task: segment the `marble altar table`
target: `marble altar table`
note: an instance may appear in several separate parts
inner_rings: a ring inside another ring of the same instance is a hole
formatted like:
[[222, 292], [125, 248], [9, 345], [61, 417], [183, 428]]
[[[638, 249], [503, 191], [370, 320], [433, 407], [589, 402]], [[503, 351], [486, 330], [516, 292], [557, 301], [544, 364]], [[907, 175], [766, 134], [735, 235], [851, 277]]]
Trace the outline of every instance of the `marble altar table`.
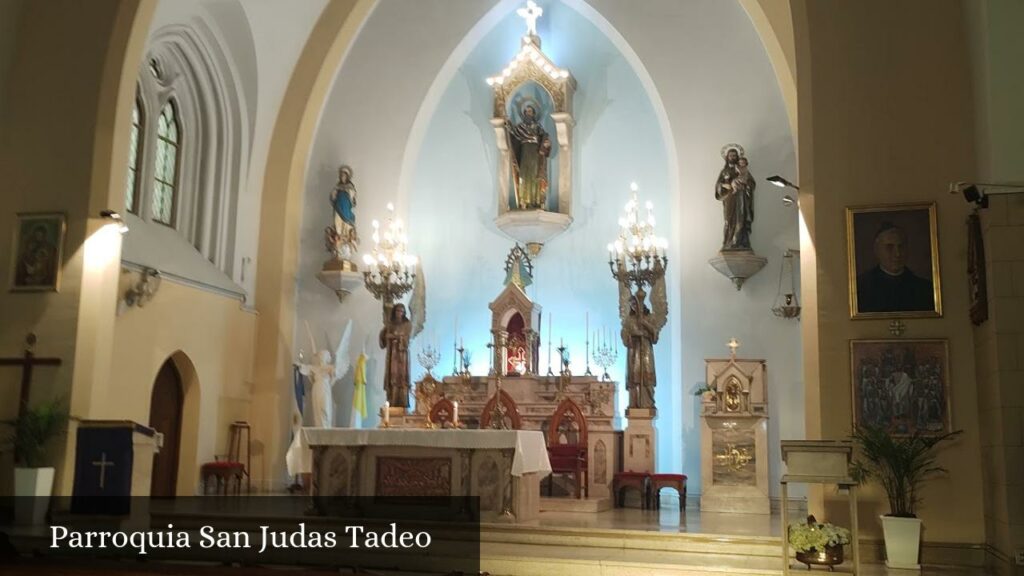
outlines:
[[483, 430], [375, 429], [303, 428], [304, 443], [313, 450], [313, 496], [479, 496], [479, 516], [481, 521], [505, 520], [522, 522], [535, 519], [539, 512], [540, 481], [551, 472], [544, 435], [540, 431]]

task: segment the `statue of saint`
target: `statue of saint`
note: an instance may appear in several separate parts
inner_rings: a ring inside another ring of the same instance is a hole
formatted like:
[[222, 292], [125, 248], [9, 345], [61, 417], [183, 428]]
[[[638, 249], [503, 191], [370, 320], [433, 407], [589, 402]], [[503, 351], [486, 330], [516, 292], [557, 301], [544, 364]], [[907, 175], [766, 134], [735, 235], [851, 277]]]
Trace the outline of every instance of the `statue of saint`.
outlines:
[[723, 154], [725, 164], [718, 177], [715, 188], [715, 198], [723, 202], [724, 225], [722, 250], [751, 250], [750, 237], [754, 215], [753, 197], [756, 183], [749, 171], [748, 162], [741, 147], [737, 145], [728, 145]]
[[395, 303], [386, 313], [386, 322], [379, 335], [379, 344], [381, 348], [386, 350], [386, 358], [384, 382], [384, 387], [390, 407], [408, 408], [409, 403], [410, 373], [409, 344], [413, 329], [413, 325], [406, 313], [406, 306], [401, 303]]
[[626, 387], [629, 394], [629, 408], [654, 409], [655, 405], [654, 397], [656, 382], [654, 347], [658, 340], [660, 332], [667, 320], [667, 296], [663, 278], [655, 282], [651, 296], [653, 311], [645, 304], [646, 292], [639, 287], [634, 295], [630, 295], [628, 285], [620, 281], [620, 299], [621, 337], [623, 344], [627, 349], [627, 366]]
[[358, 237], [356, 232], [354, 208], [356, 204], [356, 189], [352, 181], [352, 169], [348, 166], [341, 166], [338, 171], [338, 180], [330, 195], [330, 201], [334, 215], [334, 223], [333, 228], [329, 227], [326, 232], [327, 249], [339, 260], [351, 260], [357, 252]]
[[551, 139], [539, 121], [537, 111], [533, 103], [528, 103], [522, 107], [522, 121], [513, 126], [506, 120], [506, 128], [509, 135], [513, 164], [512, 176], [515, 189], [516, 209], [523, 210], [545, 209], [548, 186], [548, 174], [547, 165], [552, 149]]

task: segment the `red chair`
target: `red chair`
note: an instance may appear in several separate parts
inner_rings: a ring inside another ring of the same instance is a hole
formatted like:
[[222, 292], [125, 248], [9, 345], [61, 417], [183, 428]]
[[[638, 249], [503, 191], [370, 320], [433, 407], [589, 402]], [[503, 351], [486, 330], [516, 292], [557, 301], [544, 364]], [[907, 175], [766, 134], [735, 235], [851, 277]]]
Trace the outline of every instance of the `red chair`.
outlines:
[[454, 403], [450, 400], [446, 398], [441, 398], [435, 402], [430, 411], [429, 416], [429, 422], [435, 426], [442, 428], [450, 427], [454, 425], [454, 416], [455, 410]]
[[576, 498], [589, 497], [587, 425], [586, 420], [578, 405], [568, 397], [559, 404], [550, 421], [548, 432], [548, 450], [552, 473], [549, 479], [548, 489], [549, 497], [552, 493], [554, 475], [559, 474], [573, 476]]
[[628, 471], [615, 473], [613, 477], [613, 504], [616, 508], [624, 506], [624, 490], [628, 488], [636, 488], [640, 494], [641, 509], [648, 509], [650, 502], [650, 474], [646, 472], [637, 472]]
[[479, 429], [522, 430], [522, 419], [517, 405], [510, 395], [500, 388], [486, 403], [480, 418]]
[[660, 489], [668, 487], [675, 488], [679, 494], [681, 511], [685, 510], [686, 492], [686, 484], [687, 476], [682, 474], [650, 474], [650, 488], [648, 494], [648, 507], [656, 509], [660, 507]]

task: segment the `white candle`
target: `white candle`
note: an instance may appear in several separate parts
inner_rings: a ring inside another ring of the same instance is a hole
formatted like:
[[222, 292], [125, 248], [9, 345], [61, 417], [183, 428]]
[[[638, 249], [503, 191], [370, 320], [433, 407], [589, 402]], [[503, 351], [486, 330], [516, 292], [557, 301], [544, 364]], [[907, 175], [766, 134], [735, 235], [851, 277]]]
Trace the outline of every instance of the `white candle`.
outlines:
[[383, 421], [385, 425], [389, 425], [390, 421], [390, 414], [389, 412], [390, 406], [389, 402], [385, 401], [382, 407], [382, 415]]
[[453, 414], [452, 416], [454, 425], [457, 426], [459, 421], [458, 414], [459, 403], [456, 401], [454, 402], [453, 403]]

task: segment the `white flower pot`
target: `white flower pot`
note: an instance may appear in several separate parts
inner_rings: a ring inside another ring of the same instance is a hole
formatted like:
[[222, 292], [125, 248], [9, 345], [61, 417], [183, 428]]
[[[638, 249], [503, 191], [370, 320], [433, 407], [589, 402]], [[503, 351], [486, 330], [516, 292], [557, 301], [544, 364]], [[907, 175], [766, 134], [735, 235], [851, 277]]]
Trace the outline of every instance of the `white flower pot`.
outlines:
[[44, 525], [52, 491], [55, 470], [52, 466], [43, 468], [15, 468], [15, 489], [14, 493], [16, 497], [15, 516], [16, 523], [22, 525]]
[[888, 516], [881, 516], [886, 550], [886, 566], [890, 568], [899, 569], [920, 570], [919, 559], [922, 523], [920, 519]]

